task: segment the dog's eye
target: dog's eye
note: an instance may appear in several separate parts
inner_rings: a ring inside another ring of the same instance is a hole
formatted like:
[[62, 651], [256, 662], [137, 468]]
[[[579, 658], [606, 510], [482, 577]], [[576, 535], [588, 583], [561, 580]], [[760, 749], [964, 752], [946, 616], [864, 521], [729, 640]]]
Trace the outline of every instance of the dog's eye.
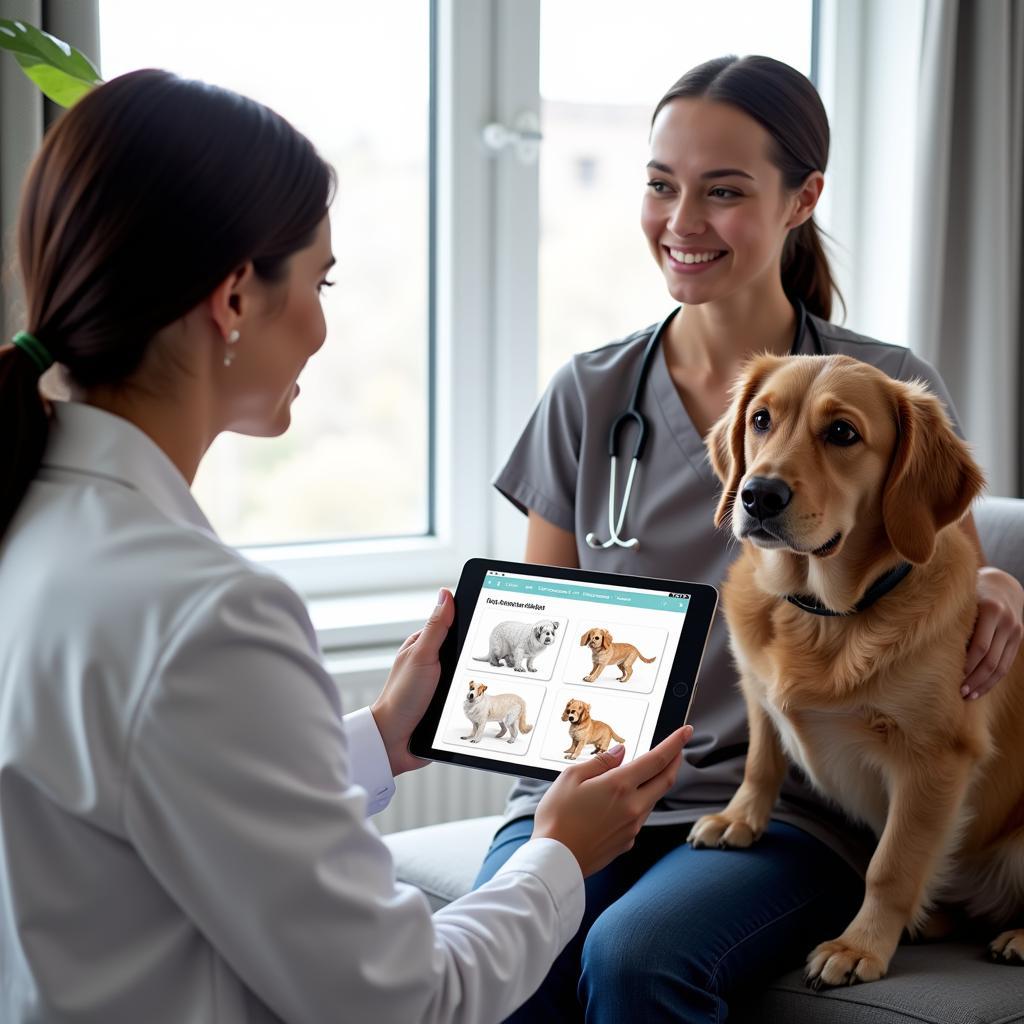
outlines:
[[771, 417], [767, 410], [762, 409], [756, 412], [752, 417], [751, 422], [755, 431], [760, 432], [765, 432], [770, 429], [771, 423]]
[[825, 437], [826, 442], [841, 447], [848, 447], [858, 442], [862, 439], [854, 427], [846, 421], [837, 420], [828, 427]]

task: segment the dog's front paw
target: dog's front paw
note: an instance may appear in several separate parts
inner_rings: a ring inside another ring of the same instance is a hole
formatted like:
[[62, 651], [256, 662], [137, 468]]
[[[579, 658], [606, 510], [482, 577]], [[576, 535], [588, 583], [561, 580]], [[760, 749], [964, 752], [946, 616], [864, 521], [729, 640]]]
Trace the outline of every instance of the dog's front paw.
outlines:
[[808, 957], [805, 978], [807, 985], [816, 991], [821, 988], [875, 981], [885, 976], [888, 966], [888, 959], [867, 947], [865, 943], [853, 943], [841, 938], [820, 944]]
[[747, 848], [760, 837], [760, 830], [753, 827], [750, 823], [725, 813], [703, 815], [692, 827], [687, 840], [695, 849], [708, 847], [729, 848]]
[[1024, 929], [1016, 929], [1003, 932], [988, 945], [989, 958], [999, 963], [1018, 965], [1024, 965]]

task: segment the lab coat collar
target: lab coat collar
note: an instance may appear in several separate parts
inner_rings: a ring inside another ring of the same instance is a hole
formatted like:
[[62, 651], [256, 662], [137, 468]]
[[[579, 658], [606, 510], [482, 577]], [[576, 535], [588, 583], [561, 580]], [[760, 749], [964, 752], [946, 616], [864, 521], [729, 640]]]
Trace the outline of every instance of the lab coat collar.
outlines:
[[54, 402], [48, 442], [42, 461], [42, 467], [115, 481], [144, 495], [162, 512], [170, 518], [217, 535], [194, 499], [185, 478], [163, 451], [145, 433], [125, 419], [89, 405], [75, 402]]

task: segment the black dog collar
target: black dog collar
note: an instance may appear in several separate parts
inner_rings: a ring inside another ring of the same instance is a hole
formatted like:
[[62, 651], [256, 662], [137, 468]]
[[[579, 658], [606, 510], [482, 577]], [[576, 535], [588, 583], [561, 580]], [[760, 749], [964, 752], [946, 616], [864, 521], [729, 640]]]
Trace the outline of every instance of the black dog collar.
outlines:
[[858, 613], [869, 607], [897, 586], [911, 571], [912, 565], [908, 562], [902, 562], [879, 577], [868, 589], [850, 612], [838, 612], [827, 607], [811, 595], [786, 595], [786, 601], [807, 612], [822, 616], [843, 617]]

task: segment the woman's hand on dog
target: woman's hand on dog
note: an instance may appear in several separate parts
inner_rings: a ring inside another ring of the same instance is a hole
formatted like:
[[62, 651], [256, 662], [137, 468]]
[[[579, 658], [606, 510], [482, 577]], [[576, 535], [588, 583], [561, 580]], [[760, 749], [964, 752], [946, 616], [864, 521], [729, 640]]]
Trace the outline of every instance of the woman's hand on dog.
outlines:
[[437, 686], [440, 674], [439, 650], [453, 621], [454, 603], [450, 592], [444, 588], [438, 594], [438, 603], [424, 627], [405, 641], [397, 654], [391, 671], [380, 695], [370, 708], [387, 751], [393, 776], [424, 766], [429, 762], [412, 755], [408, 748], [412, 732], [424, 714]]
[[675, 784], [683, 747], [692, 735], [692, 727], [685, 726], [673, 733], [650, 751], [622, 766], [624, 747], [619, 745], [588, 760], [566, 768], [546, 793], [537, 808], [533, 833], [534, 838], [553, 838], [564, 844], [576, 858], [585, 878], [601, 869], [622, 853], [632, 848], [635, 837], [655, 805]]
[[987, 566], [980, 569], [977, 578], [978, 614], [966, 657], [965, 678], [960, 692], [964, 699], [976, 699], [984, 695], [1008, 673], [1024, 637], [1024, 587], [1012, 576], [994, 567]]

